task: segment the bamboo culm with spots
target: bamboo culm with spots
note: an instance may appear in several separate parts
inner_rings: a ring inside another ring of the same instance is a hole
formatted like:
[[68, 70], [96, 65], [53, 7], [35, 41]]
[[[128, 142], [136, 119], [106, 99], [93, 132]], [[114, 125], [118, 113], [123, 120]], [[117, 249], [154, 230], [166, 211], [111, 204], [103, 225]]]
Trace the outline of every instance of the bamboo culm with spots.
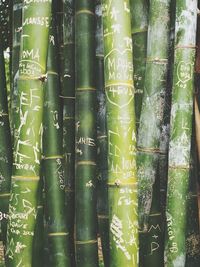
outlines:
[[106, 122], [108, 141], [108, 145], [107, 149], [108, 153], [108, 187], [109, 219], [109, 236], [110, 252], [109, 267], [119, 266], [134, 267], [138, 266], [138, 235], [137, 188], [136, 165], [136, 127], [134, 107], [133, 65], [132, 50], [131, 25], [131, 17], [129, 1], [121, 1], [103, 0], [103, 24], [104, 46], [104, 67], [105, 83], [106, 105]]
[[43, 172], [45, 188], [46, 206], [46, 213], [48, 232], [48, 238], [50, 261], [51, 266], [55, 266], [64, 267], [71, 266], [70, 253], [69, 249], [70, 245], [69, 232], [67, 232], [66, 221], [66, 216], [70, 215], [66, 213], [65, 206], [65, 184], [63, 168], [63, 158], [62, 135], [62, 111], [61, 100], [59, 96], [60, 92], [57, 59], [57, 40], [54, 22], [52, 18], [49, 36], [49, 45], [47, 65], [47, 80], [45, 84], [44, 115], [43, 151]]
[[[7, 243], [6, 258], [8, 267], [15, 267], [20, 265], [29, 267], [32, 266], [32, 256], [34, 229], [36, 222], [36, 214], [38, 186], [40, 171], [41, 151], [42, 129], [43, 106], [44, 88], [44, 82], [46, 75], [46, 67], [48, 44], [49, 25], [51, 10], [51, 0], [42, 2], [28, 1], [24, 1], [22, 10], [23, 16], [20, 54], [19, 69], [19, 77], [17, 80], [17, 104], [18, 108], [15, 115], [13, 124], [15, 125], [14, 142], [13, 163], [11, 185], [11, 193], [9, 205], [9, 216], [7, 236]], [[33, 17], [45, 18], [45, 23], [42, 25], [31, 23]]]
[[63, 143], [64, 165], [64, 171], [66, 188], [65, 189], [66, 192], [65, 197], [66, 209], [66, 214], [71, 214], [66, 219], [67, 226], [67, 230], [70, 236], [70, 253], [72, 258], [74, 259], [74, 224], [75, 192], [74, 194], [75, 186], [75, 170], [74, 166], [75, 162], [75, 77], [74, 54], [74, 50], [75, 46], [74, 41], [74, 0], [61, 0], [60, 2], [58, 26], [59, 28], [59, 35], [60, 61], [61, 97], [63, 105]]
[[76, 130], [75, 139], [76, 143], [75, 172], [75, 231], [76, 253], [76, 263], [77, 267], [94, 267], [98, 266], [97, 228], [96, 195], [96, 181], [97, 177], [96, 160], [97, 147], [96, 144], [96, 105], [95, 70], [95, 30], [94, 1], [86, 0], [75, 1], [75, 58], [76, 72], [75, 76], [76, 92], [75, 118], [76, 126]]
[[195, 49], [197, 14], [197, 1], [195, 0], [190, 1], [186, 0], [176, 0], [175, 41], [173, 78], [172, 99], [170, 130], [169, 157], [168, 172], [167, 204], [166, 209], [166, 226], [165, 249], [165, 263], [167, 267], [172, 267], [185, 266], [186, 254], [186, 249], [185, 245], [186, 239], [186, 222], [187, 214], [186, 212], [189, 181], [190, 155], [192, 128], [193, 98], [194, 80], [194, 71]]
[[[140, 239], [140, 258], [141, 266], [163, 266], [163, 232], [160, 202], [160, 195], [159, 158], [160, 148], [161, 128], [163, 117], [165, 96], [167, 87], [167, 72], [168, 56], [169, 34], [169, 24], [170, 18], [169, 14], [170, 4], [170, 0], [153, 0], [150, 2], [148, 34], [147, 43], [147, 56], [142, 107], [138, 132], [137, 149], [138, 147], [137, 158], [138, 188], [139, 208], [139, 219]], [[151, 245], [153, 241], [154, 246]]]
[[96, 0], [95, 12], [96, 18], [96, 76], [97, 98], [97, 152], [97, 163], [98, 173], [97, 196], [97, 201], [98, 223], [98, 227], [101, 240], [102, 249], [104, 262], [105, 267], [109, 267], [109, 233], [108, 200], [108, 173], [107, 150], [107, 142], [106, 119], [106, 108], [105, 103], [106, 99], [104, 85], [104, 62], [103, 35], [102, 12], [102, 6], [100, 0]]

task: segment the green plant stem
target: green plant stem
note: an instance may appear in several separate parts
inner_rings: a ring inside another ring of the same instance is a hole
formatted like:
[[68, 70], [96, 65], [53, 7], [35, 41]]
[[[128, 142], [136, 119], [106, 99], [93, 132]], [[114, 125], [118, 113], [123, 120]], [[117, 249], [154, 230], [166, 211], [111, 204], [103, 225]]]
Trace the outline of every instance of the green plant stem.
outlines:
[[7, 266], [12, 267], [20, 266], [32, 267], [32, 261], [33, 238], [36, 221], [36, 217], [38, 186], [40, 171], [41, 148], [42, 130], [43, 104], [43, 100], [44, 92], [43, 85], [46, 75], [46, 68], [49, 27], [49, 21], [51, 10], [51, 0], [43, 2], [23, 1], [23, 15], [20, 56], [19, 71], [19, 77], [17, 81], [17, 99], [18, 109], [16, 113], [14, 123], [16, 131], [14, 133], [14, 150], [12, 176], [11, 194], [9, 206], [9, 217], [7, 241]]

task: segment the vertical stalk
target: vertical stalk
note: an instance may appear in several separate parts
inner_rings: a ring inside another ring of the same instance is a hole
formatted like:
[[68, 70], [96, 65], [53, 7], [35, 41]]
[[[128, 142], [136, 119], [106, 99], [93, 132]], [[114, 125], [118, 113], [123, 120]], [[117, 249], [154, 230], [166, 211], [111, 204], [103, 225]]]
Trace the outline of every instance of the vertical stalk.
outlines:
[[64, 171], [66, 187], [66, 208], [65, 208], [67, 216], [67, 232], [69, 232], [70, 238], [70, 250], [71, 256], [74, 260], [74, 212], [75, 208], [74, 204], [75, 170], [75, 86], [74, 47], [74, 0], [61, 0], [60, 7], [59, 16], [60, 56], [60, 61], [61, 91], [61, 95], [63, 102], [63, 142], [64, 164]]
[[0, 211], [1, 215], [0, 224], [1, 229], [0, 240], [3, 241], [4, 247], [6, 244], [6, 236], [7, 226], [8, 212], [8, 208], [10, 193], [11, 176], [12, 162], [12, 157], [11, 140], [9, 120], [8, 112], [7, 91], [6, 87], [5, 64], [4, 59], [2, 42], [2, 38], [0, 38], [0, 95]]
[[133, 66], [130, 10], [129, 1], [123, 1], [103, 0], [103, 6], [104, 50], [104, 65], [107, 121], [108, 149], [108, 189], [109, 211], [110, 256], [109, 267], [120, 266], [132, 267], [138, 265], [138, 232], [137, 209], [137, 189], [136, 166], [136, 134], [134, 106], [133, 77]]
[[96, 79], [97, 87], [97, 143], [98, 151], [97, 155], [98, 171], [98, 197], [97, 201], [98, 221], [98, 225], [101, 241], [104, 263], [105, 267], [109, 267], [109, 236], [108, 197], [108, 175], [107, 152], [107, 141], [106, 118], [106, 105], [105, 103], [106, 99], [104, 85], [104, 60], [103, 41], [102, 6], [100, 0], [96, 0], [95, 14], [96, 16], [96, 73], [97, 81]]
[[153, 0], [150, 2], [148, 36], [147, 57], [144, 87], [144, 91], [140, 121], [138, 132], [138, 139], [137, 146], [138, 148], [137, 159], [139, 199], [139, 227], [141, 232], [140, 235], [140, 258], [141, 266], [163, 266], [163, 235], [162, 220], [160, 202], [160, 178], [159, 176], [160, 150], [161, 126], [162, 124], [167, 83], [168, 50], [169, 38], [169, 17], [170, 1], [168, 0], [163, 1], [157, 0]]
[[131, 0], [130, 3], [131, 7], [132, 23], [132, 30], [133, 52], [133, 57], [134, 75], [135, 97], [135, 106], [136, 120], [136, 124], [137, 128], [139, 127], [139, 123], [141, 110], [142, 106], [142, 101], [144, 90], [145, 72], [146, 64], [147, 42], [148, 17], [148, 9], [147, 0]]
[[11, 119], [11, 123], [12, 137], [14, 133], [13, 125], [14, 117], [16, 113], [18, 107], [17, 106], [17, 79], [19, 75], [19, 62], [20, 46], [20, 42], [22, 27], [22, 11], [23, 1], [21, 0], [13, 0], [12, 13], [12, 52], [11, 57], [12, 55], [11, 74], [11, 88], [10, 92], [11, 106], [11, 113], [10, 111]]
[[76, 81], [76, 171], [75, 190], [76, 194], [75, 201], [76, 253], [76, 259], [77, 267], [93, 267], [98, 266], [97, 228], [96, 199], [96, 94], [94, 70], [95, 70], [95, 32], [94, 1], [85, 0], [76, 1], [75, 26], [75, 45]]
[[176, 267], [181, 266], [185, 266], [186, 252], [186, 248], [185, 244], [186, 240], [186, 216], [187, 198], [189, 182], [190, 152], [191, 144], [192, 124], [193, 102], [194, 76], [193, 74], [194, 70], [195, 48], [197, 12], [197, 1], [195, 0], [190, 1], [186, 0], [177, 0], [176, 5], [175, 43], [174, 62], [173, 77], [172, 100], [170, 133], [169, 154], [168, 181], [166, 215], [167, 224], [166, 227], [165, 258], [166, 266], [171, 266]]
[[43, 2], [27, 1], [23, 1], [23, 15], [20, 56], [19, 69], [19, 77], [17, 81], [17, 97], [18, 109], [15, 116], [14, 126], [16, 130], [14, 134], [14, 150], [12, 176], [11, 194], [9, 208], [9, 217], [7, 243], [7, 267], [15, 267], [20, 265], [29, 267], [32, 266], [32, 260], [33, 238], [36, 219], [37, 198], [40, 169], [42, 129], [43, 103], [43, 85], [46, 75], [46, 68], [48, 41], [49, 23], [49, 19], [51, 11], [51, 0]]
[[52, 266], [70, 266], [69, 242], [69, 234], [66, 227], [65, 196], [65, 186], [62, 162], [63, 164], [62, 133], [62, 119], [61, 104], [59, 96], [59, 83], [58, 68], [56, 59], [57, 55], [57, 41], [55, 31], [54, 19], [52, 19], [50, 30], [49, 45], [47, 65], [47, 81], [45, 85], [44, 115], [43, 153], [44, 157], [43, 164], [44, 177], [45, 181], [46, 199], [47, 208], [48, 238], [50, 257]]

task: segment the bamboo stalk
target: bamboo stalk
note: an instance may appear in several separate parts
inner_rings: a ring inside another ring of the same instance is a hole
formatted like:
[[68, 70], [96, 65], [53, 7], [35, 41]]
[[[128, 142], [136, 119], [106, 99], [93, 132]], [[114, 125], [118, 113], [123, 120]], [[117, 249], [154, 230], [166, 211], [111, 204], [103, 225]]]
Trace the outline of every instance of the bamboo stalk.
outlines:
[[15, 129], [14, 128], [13, 121], [15, 120], [14, 117], [16, 113], [18, 107], [17, 106], [17, 81], [19, 74], [19, 62], [20, 46], [20, 42], [22, 27], [22, 11], [23, 1], [21, 0], [13, 0], [12, 21], [12, 52], [11, 77], [11, 88], [10, 92], [11, 104], [11, 110], [10, 112], [12, 137], [13, 137]]
[[105, 267], [109, 267], [109, 232], [108, 199], [108, 175], [107, 152], [107, 141], [106, 118], [106, 108], [105, 103], [106, 99], [104, 85], [104, 62], [103, 39], [102, 8], [101, 1], [97, 0], [95, 8], [96, 22], [96, 75], [97, 79], [96, 83], [97, 89], [97, 152], [98, 150], [97, 156], [98, 178], [97, 190], [98, 190], [97, 206], [98, 218], [98, 227], [100, 236], [104, 262]]
[[60, 60], [61, 92], [61, 96], [63, 104], [63, 142], [64, 164], [64, 171], [66, 187], [66, 210], [65, 208], [67, 214], [71, 214], [67, 217], [67, 230], [70, 236], [70, 250], [71, 256], [75, 261], [74, 240], [74, 220], [75, 206], [74, 202], [75, 176], [75, 84], [74, 47], [74, 1], [70, 0], [60, 0], [59, 20], [59, 24], [60, 48]]
[[8, 212], [8, 208], [10, 193], [11, 176], [12, 160], [11, 136], [10, 131], [9, 118], [8, 111], [7, 92], [4, 56], [3, 53], [2, 38], [0, 38], [0, 76], [0, 209], [1, 217], [0, 221], [1, 231], [1, 239], [5, 247], [6, 243], [6, 236], [7, 226]]
[[103, 0], [103, 7], [104, 55], [104, 67], [105, 81], [107, 124], [108, 146], [108, 190], [109, 214], [110, 258], [109, 267], [120, 266], [125, 266], [129, 267], [138, 265], [138, 232], [137, 209], [137, 189], [136, 166], [136, 135], [134, 105], [133, 78], [133, 66], [130, 11], [129, 0], [121, 1]]
[[172, 98], [171, 121], [170, 134], [169, 155], [168, 178], [167, 201], [166, 214], [167, 226], [166, 224], [165, 257], [166, 266], [172, 266], [176, 267], [185, 265], [186, 250], [185, 246], [186, 236], [186, 213], [187, 197], [189, 182], [189, 170], [190, 156], [192, 125], [193, 99], [194, 77], [193, 78], [195, 51], [196, 28], [197, 14], [197, 1], [184, 1], [176, 0], [176, 15], [175, 38], [175, 49], [174, 60], [173, 81]]
[[75, 52], [76, 74], [76, 153], [75, 200], [75, 224], [76, 260], [77, 267], [93, 267], [98, 266], [97, 228], [96, 199], [96, 94], [94, 70], [95, 70], [95, 46], [94, 1], [83, 0], [81, 1], [76, 1], [75, 14]]
[[19, 76], [17, 84], [17, 97], [18, 109], [15, 118], [15, 129], [17, 129], [14, 134], [14, 154], [12, 176], [12, 183], [9, 210], [8, 236], [7, 241], [7, 263], [8, 267], [15, 267], [19, 265], [26, 266], [32, 266], [32, 258], [33, 238], [36, 219], [37, 196], [40, 166], [42, 130], [43, 102], [43, 85], [46, 75], [47, 46], [48, 42], [49, 21], [51, 10], [51, 0], [43, 2], [27, 1], [23, 1], [23, 18], [19, 70]]
[[70, 266], [70, 256], [69, 247], [70, 243], [69, 236], [66, 225], [65, 198], [65, 185], [63, 169], [62, 129], [62, 119], [61, 104], [59, 96], [59, 81], [57, 61], [56, 59], [57, 55], [57, 38], [55, 32], [54, 18], [52, 20], [50, 30], [49, 45], [47, 65], [47, 81], [45, 85], [44, 118], [43, 152], [44, 159], [43, 162], [43, 167], [45, 183], [47, 212], [48, 234], [48, 238], [50, 258], [52, 266]]
[[148, 8], [147, 1], [145, 0], [131, 0], [130, 3], [131, 7], [132, 23], [132, 30], [133, 52], [134, 50], [133, 57], [134, 74], [135, 96], [135, 107], [136, 119], [136, 123], [137, 129], [139, 126], [140, 116], [142, 105], [142, 101], [144, 90], [145, 72], [146, 64], [147, 42], [148, 17]]

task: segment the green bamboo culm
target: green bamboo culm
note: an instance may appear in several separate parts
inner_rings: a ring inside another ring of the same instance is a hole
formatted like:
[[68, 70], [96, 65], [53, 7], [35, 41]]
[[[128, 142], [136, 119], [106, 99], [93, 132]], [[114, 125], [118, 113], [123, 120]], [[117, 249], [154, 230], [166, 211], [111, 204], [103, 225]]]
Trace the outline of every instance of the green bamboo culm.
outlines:
[[66, 216], [70, 216], [70, 214], [66, 214], [65, 207], [65, 185], [63, 169], [63, 159], [62, 136], [62, 116], [61, 103], [59, 95], [60, 93], [57, 60], [57, 38], [56, 38], [54, 21], [52, 18], [49, 36], [49, 45], [47, 65], [47, 81], [45, 85], [44, 114], [44, 123], [43, 146], [43, 172], [45, 184], [45, 193], [47, 209], [48, 236], [50, 263], [51, 261], [51, 266], [62, 267], [70, 266], [70, 258], [69, 247], [70, 243], [69, 236], [66, 225]]
[[176, 5], [175, 43], [174, 62], [171, 115], [169, 153], [168, 178], [166, 216], [166, 227], [165, 250], [165, 263], [167, 267], [172, 267], [185, 266], [186, 252], [186, 212], [189, 181], [189, 172], [192, 125], [193, 102], [194, 74], [195, 45], [196, 33], [197, 9], [197, 0], [187, 1], [177, 0]]
[[106, 118], [106, 99], [104, 85], [104, 64], [103, 33], [102, 10], [101, 0], [96, 0], [95, 12], [96, 18], [96, 76], [97, 98], [97, 149], [98, 153], [97, 154], [98, 180], [97, 191], [98, 189], [97, 198], [98, 226], [103, 254], [104, 266], [109, 267], [109, 232], [108, 199], [108, 174], [107, 151], [107, 141]]
[[49, 21], [51, 10], [51, 0], [39, 2], [23, 0], [23, 16], [20, 55], [19, 70], [19, 77], [17, 81], [17, 97], [18, 109], [15, 116], [14, 126], [16, 130], [14, 133], [14, 147], [12, 175], [11, 194], [9, 206], [8, 237], [7, 235], [7, 250], [6, 254], [8, 267], [15, 267], [18, 265], [27, 266], [32, 266], [32, 260], [33, 238], [36, 219], [37, 198], [40, 169], [42, 129], [44, 82], [46, 75], [46, 66], [48, 45]]
[[12, 160], [11, 136], [10, 130], [8, 110], [7, 91], [6, 81], [5, 66], [3, 50], [2, 41], [3, 43], [2, 37], [0, 37], [0, 94], [0, 137], [1, 135], [0, 142], [0, 198], [0, 225], [1, 229], [0, 240], [3, 241], [4, 248], [6, 244], [6, 234], [8, 214], [8, 208], [10, 193], [11, 178]]
[[19, 74], [19, 62], [20, 46], [20, 42], [22, 27], [22, 11], [23, 1], [21, 0], [13, 0], [12, 13], [12, 55], [11, 53], [12, 58], [11, 63], [12, 61], [11, 68], [11, 88], [10, 92], [11, 104], [11, 108], [10, 112], [12, 136], [13, 138], [14, 132], [13, 121], [15, 120], [14, 117], [16, 113], [17, 107], [17, 81]]
[[95, 30], [94, 1], [84, 0], [75, 1], [75, 53], [76, 75], [76, 116], [75, 120], [76, 124], [76, 140], [75, 191], [75, 231], [76, 253], [76, 261], [77, 267], [93, 267], [98, 266], [97, 228], [96, 195], [96, 178], [97, 174], [96, 165], [96, 152], [97, 148], [96, 143], [96, 100], [95, 75]]
[[109, 267], [120, 266], [134, 267], [138, 266], [138, 238], [137, 199], [136, 155], [136, 131], [134, 105], [133, 67], [130, 8], [128, 0], [122, 1], [103, 0], [103, 23], [104, 45], [104, 69], [105, 79], [107, 135], [108, 137], [108, 192], [109, 214], [110, 261], [109, 259]]
[[132, 27], [133, 54], [134, 77], [135, 95], [135, 105], [136, 123], [137, 129], [139, 126], [139, 122], [142, 104], [142, 100], [144, 91], [144, 83], [146, 63], [147, 43], [148, 16], [148, 9], [147, 0], [130, 0], [131, 9]]
[[65, 187], [66, 195], [66, 207], [65, 209], [67, 214], [71, 215], [66, 217], [67, 223], [67, 230], [70, 236], [70, 254], [74, 261], [74, 224], [75, 206], [74, 202], [75, 178], [75, 115], [75, 81], [74, 52], [75, 48], [74, 39], [74, 0], [60, 0], [59, 22], [59, 37], [60, 57], [60, 61], [61, 91], [61, 95], [63, 106], [63, 142], [64, 164], [64, 170], [66, 189]]
[[159, 171], [161, 126], [163, 117], [164, 105], [167, 83], [168, 46], [169, 42], [169, 18], [170, 0], [150, 0], [149, 20], [146, 71], [145, 70], [144, 92], [138, 134], [137, 148], [138, 148], [137, 159], [138, 181], [139, 213], [140, 243], [140, 266], [163, 266], [163, 241], [162, 220], [160, 202], [160, 184]]

